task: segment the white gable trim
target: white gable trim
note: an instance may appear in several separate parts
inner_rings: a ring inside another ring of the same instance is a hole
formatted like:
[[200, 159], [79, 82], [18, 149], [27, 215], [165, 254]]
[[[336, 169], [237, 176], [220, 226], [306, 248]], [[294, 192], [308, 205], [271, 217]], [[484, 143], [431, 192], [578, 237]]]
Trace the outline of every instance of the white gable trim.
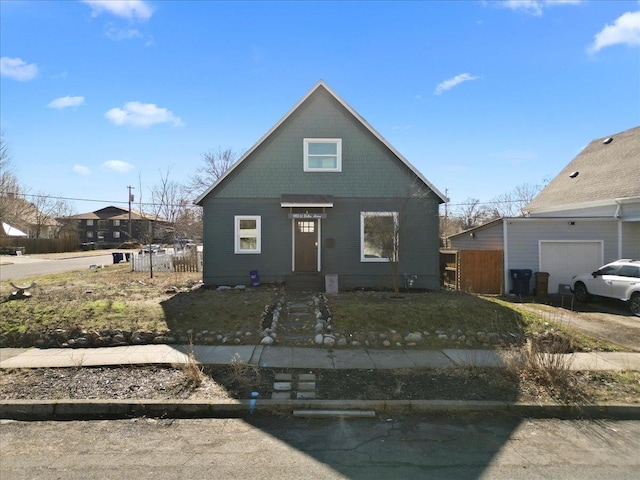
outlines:
[[208, 195], [248, 157], [278, 128], [320, 87], [324, 88], [350, 113], [363, 125], [397, 157], [428, 187], [444, 202], [448, 201], [447, 197], [432, 184], [404, 157], [390, 144], [362, 117], [353, 109], [336, 93], [322, 80], [319, 80], [307, 94], [299, 101], [265, 134], [237, 161], [210, 187], [195, 200], [193, 204], [200, 204], [204, 199]]

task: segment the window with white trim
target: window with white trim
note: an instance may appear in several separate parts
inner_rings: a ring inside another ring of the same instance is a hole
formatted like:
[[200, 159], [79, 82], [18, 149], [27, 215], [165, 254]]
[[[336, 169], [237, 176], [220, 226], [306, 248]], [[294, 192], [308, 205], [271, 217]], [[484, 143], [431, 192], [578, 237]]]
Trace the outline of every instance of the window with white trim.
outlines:
[[94, 224], [92, 219], [88, 219], [87, 221], [86, 219], [86, 225], [89, 226], [93, 226], [93, 224]]
[[119, 239], [120, 237], [120, 232], [118, 231], [114, 231], [113, 234], [113, 238], [115, 239]]
[[112, 225], [115, 226], [120, 226], [120, 221], [119, 219], [115, 219], [113, 220], [112, 221]]
[[236, 254], [257, 254], [261, 253], [261, 216], [234, 216], [235, 230], [234, 250]]
[[361, 212], [361, 262], [382, 262], [397, 261], [398, 253], [398, 227], [397, 212]]
[[342, 139], [336, 138], [307, 138], [303, 140], [304, 146], [304, 172], [341, 172], [342, 161], [341, 154]]

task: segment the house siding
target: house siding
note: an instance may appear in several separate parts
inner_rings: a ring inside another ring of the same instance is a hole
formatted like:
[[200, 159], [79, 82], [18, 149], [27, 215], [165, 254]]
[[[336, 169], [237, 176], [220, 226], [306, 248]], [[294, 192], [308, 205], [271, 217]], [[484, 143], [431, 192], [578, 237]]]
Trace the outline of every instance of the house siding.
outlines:
[[472, 238], [469, 233], [450, 238], [451, 248], [457, 250], [503, 250], [503, 223], [498, 223], [489, 227], [475, 230]]
[[640, 222], [621, 222], [622, 238], [622, 245], [621, 258], [631, 258], [636, 260], [640, 260]]
[[[389, 263], [360, 262], [360, 214], [364, 211], [398, 211], [400, 218], [400, 236], [399, 265], [400, 281], [404, 282], [403, 273], [417, 275], [416, 288], [439, 289], [438, 266], [438, 218], [436, 214], [439, 204], [434, 194], [418, 199], [366, 199], [334, 198], [334, 208], [326, 208], [327, 218], [321, 221], [321, 274], [338, 274], [340, 288], [364, 287], [379, 288], [392, 286], [391, 267]], [[204, 283], [214, 285], [248, 283], [250, 270], [258, 270], [262, 282], [272, 283], [282, 282], [292, 271], [292, 220], [288, 218], [289, 209], [280, 207], [279, 199], [218, 199], [214, 200], [207, 198], [204, 205], [207, 216], [205, 224], [204, 238], [206, 249], [203, 270]], [[234, 215], [261, 215], [261, 254], [234, 254]]]
[[[320, 274], [337, 274], [340, 288], [363, 287], [392, 287], [392, 268], [388, 262], [361, 262], [361, 212], [398, 212], [400, 220], [399, 280], [404, 281], [403, 273], [417, 275], [416, 288], [439, 289], [438, 246], [439, 238], [438, 207], [442, 200], [440, 195], [426, 182], [364, 122], [326, 88], [316, 88], [262, 139], [223, 177], [197, 202], [203, 206], [204, 246], [203, 280], [206, 285], [228, 285], [249, 283], [249, 271], [258, 270], [261, 282], [270, 283], [284, 282], [293, 271], [293, 223], [288, 213], [306, 213], [306, 208], [281, 208], [282, 195], [330, 196], [334, 207], [317, 207], [308, 211], [326, 213], [326, 218], [320, 219]], [[304, 142], [305, 138], [341, 138], [342, 154], [341, 172], [304, 172]], [[259, 215], [261, 219], [261, 252], [257, 254], [234, 254], [234, 219], [235, 215]]]
[[[540, 220], [531, 218], [518, 221], [508, 220], [507, 224], [509, 243], [507, 253], [507, 269], [530, 269], [535, 272], [539, 270], [539, 240], [581, 241], [602, 240], [604, 249], [603, 257], [605, 263], [616, 260], [618, 253], [618, 238], [615, 220], [581, 220], [577, 218], [573, 220], [568, 219]], [[570, 225], [570, 221], [576, 221], [574, 225]]]
[[[282, 124], [241, 164], [222, 182], [216, 187], [215, 198], [277, 198], [284, 193], [331, 194], [337, 197], [400, 197], [408, 195], [409, 185], [417, 180], [414, 174], [381, 142], [337, 102], [335, 98], [323, 90], [318, 90]], [[303, 138], [342, 138], [342, 172], [303, 172], [303, 142]]]

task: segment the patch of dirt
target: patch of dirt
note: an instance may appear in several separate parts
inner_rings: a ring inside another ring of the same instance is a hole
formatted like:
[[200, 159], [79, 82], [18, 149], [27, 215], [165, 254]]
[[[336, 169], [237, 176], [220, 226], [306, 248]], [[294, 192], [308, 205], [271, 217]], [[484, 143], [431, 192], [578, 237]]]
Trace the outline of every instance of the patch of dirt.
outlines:
[[142, 367], [117, 367], [36, 369], [4, 370], [0, 372], [0, 400], [15, 400], [19, 399], [42, 400], [65, 399], [146, 399], [167, 400], [174, 399], [206, 399], [219, 400], [231, 398], [225, 389], [210, 378], [205, 376], [197, 383], [188, 373], [181, 369], [150, 366]]
[[564, 307], [552, 301], [552, 305], [546, 305], [531, 303], [521, 303], [521, 307], [543, 317], [547, 316], [552, 321], [583, 332], [592, 336], [622, 347], [627, 351], [640, 352], [640, 318], [626, 311], [626, 303], [610, 299], [598, 298], [587, 304], [571, 303], [568, 308], [565, 301]]
[[[640, 372], [615, 373], [611, 372], [563, 372], [561, 381], [550, 384], [530, 375], [516, 375], [505, 370], [474, 368], [470, 369], [356, 370], [317, 370], [316, 394], [318, 399], [393, 400], [492, 400], [537, 402], [554, 401], [570, 404], [587, 404], [601, 402], [640, 403]], [[252, 392], [258, 392], [260, 398], [269, 399], [273, 390], [274, 370], [241, 365], [207, 370], [195, 380], [193, 373], [184, 369], [151, 366], [141, 367], [5, 370], [0, 372], [0, 400], [30, 399], [35, 400], [74, 399], [151, 399], [166, 400], [175, 399], [208, 400], [249, 399]], [[310, 373], [306, 370], [289, 373]]]

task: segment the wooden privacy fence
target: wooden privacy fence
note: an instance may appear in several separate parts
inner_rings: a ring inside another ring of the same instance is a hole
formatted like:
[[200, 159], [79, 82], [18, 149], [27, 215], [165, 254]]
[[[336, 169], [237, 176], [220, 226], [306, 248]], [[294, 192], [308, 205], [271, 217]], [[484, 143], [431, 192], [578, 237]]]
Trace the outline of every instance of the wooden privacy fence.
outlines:
[[79, 249], [79, 244], [77, 238], [51, 238], [53, 239], [43, 238], [7, 237], [0, 237], [0, 247], [16, 247], [24, 249], [24, 254], [55, 253], [71, 252]]
[[155, 254], [151, 256], [147, 254], [139, 254], [131, 255], [131, 271], [150, 271], [152, 263], [153, 272], [198, 272], [202, 271], [202, 252], [197, 253], [175, 254]]
[[446, 288], [470, 293], [503, 294], [503, 250], [440, 250], [440, 261], [442, 285]]

